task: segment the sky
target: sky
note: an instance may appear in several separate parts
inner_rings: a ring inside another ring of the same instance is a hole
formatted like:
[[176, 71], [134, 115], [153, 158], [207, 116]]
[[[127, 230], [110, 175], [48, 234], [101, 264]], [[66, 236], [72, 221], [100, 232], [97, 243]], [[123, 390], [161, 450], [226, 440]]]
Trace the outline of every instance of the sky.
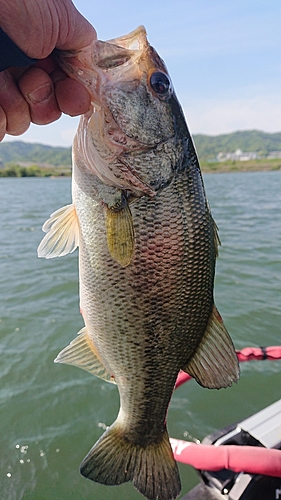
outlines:
[[[141, 24], [145, 26], [148, 34], [148, 39], [166, 63], [178, 98], [184, 110], [190, 132], [196, 134], [218, 135], [241, 130], [258, 129], [267, 132], [281, 132], [281, 0], [275, 0], [87, 0], [73, 0], [77, 8], [94, 26], [101, 40], [105, 40], [128, 33]], [[64, 116], [54, 123], [46, 126], [31, 125], [28, 131], [19, 137], [6, 136], [6, 140], [23, 140], [29, 142], [37, 142], [57, 146], [71, 146], [79, 119]]]

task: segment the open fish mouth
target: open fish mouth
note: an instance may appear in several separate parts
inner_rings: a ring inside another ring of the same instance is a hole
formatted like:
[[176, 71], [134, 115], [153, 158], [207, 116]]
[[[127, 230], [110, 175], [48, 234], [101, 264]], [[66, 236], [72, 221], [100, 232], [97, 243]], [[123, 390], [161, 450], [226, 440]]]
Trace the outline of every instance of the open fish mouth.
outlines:
[[[92, 104], [95, 106], [104, 106], [104, 95], [114, 88], [131, 94], [141, 84], [146, 83], [154, 99], [168, 100], [173, 93], [173, 89], [166, 66], [158, 54], [148, 42], [145, 28], [140, 26], [127, 35], [122, 36], [106, 41], [94, 40], [91, 45], [78, 51], [57, 51], [57, 61], [64, 71], [70, 76], [78, 80], [86, 86], [92, 98]], [[159, 89], [163, 90], [163, 82], [156, 81], [161, 73], [164, 80], [164, 86], [167, 85], [167, 92], [158, 92]], [[151, 81], [152, 74], [156, 74], [153, 84]]]
[[145, 50], [149, 48], [149, 44], [147, 40], [146, 31], [143, 26], [140, 26], [129, 34], [105, 41], [96, 40], [89, 46], [77, 51], [57, 51], [56, 56], [58, 63], [67, 74], [80, 81], [88, 88], [93, 100], [93, 104], [99, 104], [99, 75], [102, 70], [113, 70], [125, 65], [130, 61], [134, 64]]

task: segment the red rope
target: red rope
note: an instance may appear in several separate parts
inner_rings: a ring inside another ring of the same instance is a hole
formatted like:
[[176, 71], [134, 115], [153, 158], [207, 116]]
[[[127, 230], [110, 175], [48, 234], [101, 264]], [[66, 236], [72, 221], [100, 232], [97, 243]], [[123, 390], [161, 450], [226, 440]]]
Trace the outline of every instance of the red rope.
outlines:
[[[270, 346], [268, 347], [247, 347], [239, 351], [236, 351], [238, 359], [241, 362], [256, 360], [281, 360], [281, 346]], [[181, 371], [178, 376], [175, 387], [176, 388], [192, 378], [189, 374]]]
[[281, 477], [281, 450], [262, 448], [264, 447], [226, 445], [220, 446], [197, 444], [181, 440], [170, 438], [171, 445], [173, 450], [174, 456], [177, 461], [190, 465], [197, 469], [201, 470], [218, 471], [222, 469], [230, 469], [236, 472], [244, 472], [252, 474], [259, 474], [277, 477]]
[[[236, 472], [246, 472], [252, 474], [259, 474], [277, 477], [281, 477], [281, 450], [271, 449], [260, 447], [226, 445], [222, 446], [206, 445], [197, 444], [181, 440], [170, 438], [171, 445], [173, 450], [174, 456], [177, 461], [190, 465], [197, 469], [213, 471], [218, 471], [222, 469], [230, 469]], [[247, 347], [237, 352], [238, 361], [243, 362], [255, 360], [281, 360], [281, 346], [270, 346], [268, 347]], [[178, 375], [176, 384], [176, 388], [193, 377], [182, 371]]]

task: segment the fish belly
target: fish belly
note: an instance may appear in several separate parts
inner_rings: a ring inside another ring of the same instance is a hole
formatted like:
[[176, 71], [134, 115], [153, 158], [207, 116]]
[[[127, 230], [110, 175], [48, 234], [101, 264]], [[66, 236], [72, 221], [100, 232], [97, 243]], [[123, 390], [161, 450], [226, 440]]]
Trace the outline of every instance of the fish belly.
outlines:
[[196, 169], [192, 175], [183, 172], [176, 177], [170, 185], [152, 198], [144, 196], [130, 204], [135, 232], [135, 248], [133, 258], [129, 266], [123, 268], [109, 255], [105, 234], [105, 211], [102, 204], [79, 192], [81, 208], [76, 207], [81, 226], [80, 249], [80, 283], [81, 307], [88, 331], [106, 368], [115, 379], [120, 392], [122, 413], [128, 427], [143, 439], [143, 426], [156, 431], [161, 422], [163, 423], [178, 371], [185, 366], [195, 351], [204, 333], [213, 303], [213, 283], [215, 255], [213, 229], [210, 214], [202, 194], [201, 177], [196, 175]]

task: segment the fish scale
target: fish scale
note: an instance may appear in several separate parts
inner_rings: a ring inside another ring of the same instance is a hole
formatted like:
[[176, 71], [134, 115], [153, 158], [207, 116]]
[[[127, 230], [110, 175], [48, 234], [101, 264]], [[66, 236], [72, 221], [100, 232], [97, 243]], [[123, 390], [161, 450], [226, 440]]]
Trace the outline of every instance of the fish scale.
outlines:
[[43, 227], [47, 233], [38, 250], [38, 256], [50, 258], [70, 253], [79, 245], [79, 268], [80, 304], [85, 326], [78, 335], [58, 356], [55, 361], [77, 366], [117, 385], [120, 397], [120, 409], [116, 419], [90, 451], [81, 464], [81, 473], [89, 479], [108, 485], [131, 481], [148, 500], [173, 500], [180, 494], [180, 478], [170, 445], [166, 422], [168, 408], [178, 373], [182, 369], [191, 374], [201, 385], [211, 388], [227, 387], [238, 379], [239, 370], [234, 347], [213, 301], [214, 276], [218, 242], [217, 230], [208, 206], [196, 152], [164, 63], [147, 41], [144, 28], [140, 27], [129, 35], [107, 42], [94, 41], [91, 47], [76, 54], [66, 52], [59, 55], [59, 63], [65, 71], [88, 87], [94, 106], [81, 119], [73, 146], [72, 204], [54, 213]]

